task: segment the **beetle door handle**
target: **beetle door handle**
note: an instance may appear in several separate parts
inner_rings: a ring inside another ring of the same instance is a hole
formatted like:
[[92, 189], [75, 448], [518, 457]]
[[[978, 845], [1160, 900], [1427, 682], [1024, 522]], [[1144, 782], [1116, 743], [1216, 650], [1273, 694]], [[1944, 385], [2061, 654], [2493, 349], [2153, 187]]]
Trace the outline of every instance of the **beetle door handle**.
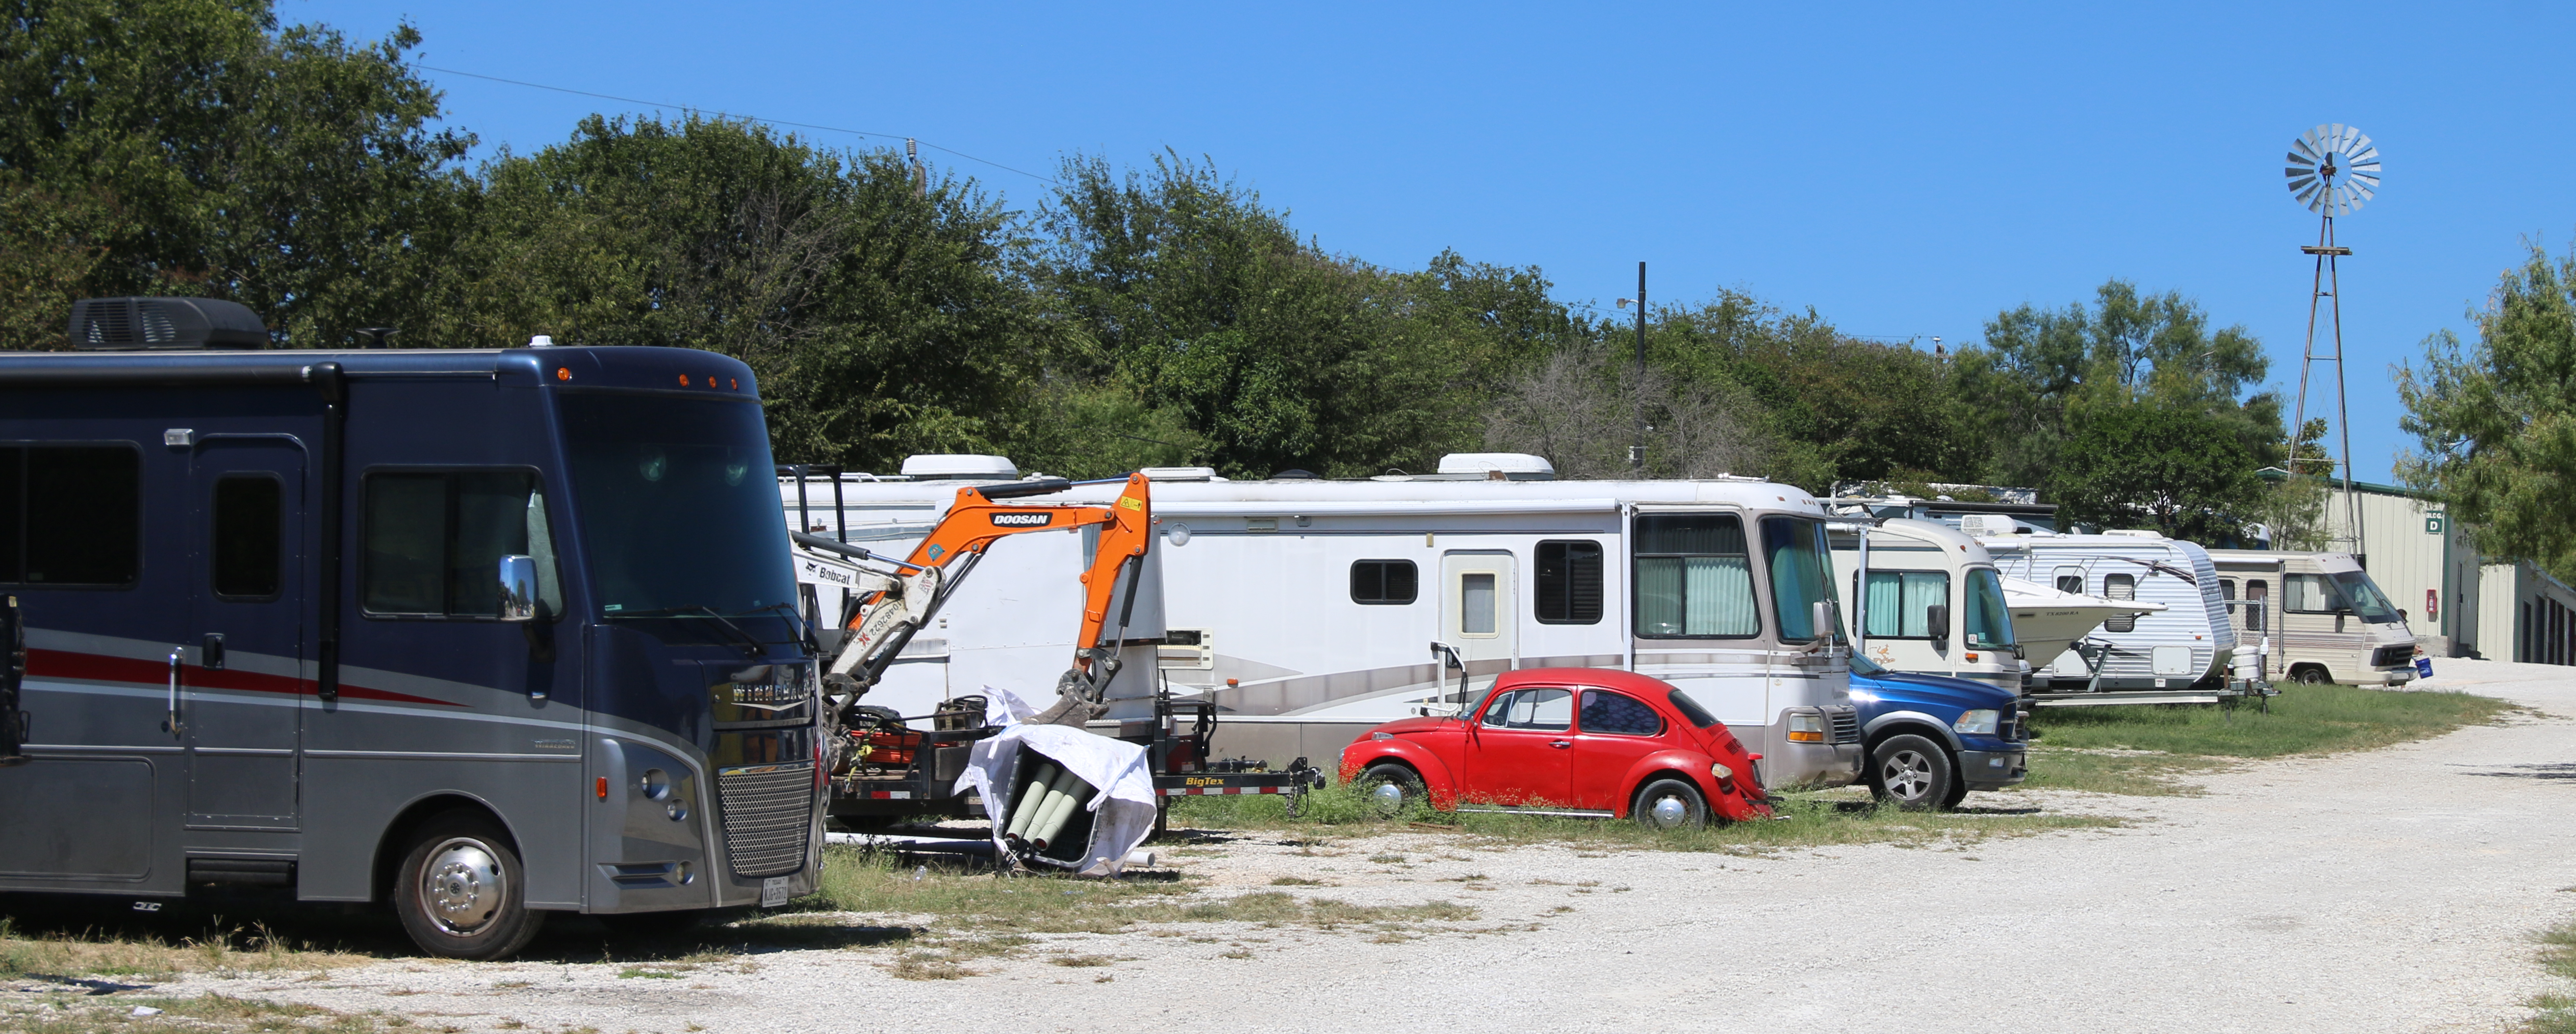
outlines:
[[1557, 749], [1568, 749], [1571, 745], [1570, 741], [1564, 740], [1556, 740], [1550, 742], [1550, 746]]

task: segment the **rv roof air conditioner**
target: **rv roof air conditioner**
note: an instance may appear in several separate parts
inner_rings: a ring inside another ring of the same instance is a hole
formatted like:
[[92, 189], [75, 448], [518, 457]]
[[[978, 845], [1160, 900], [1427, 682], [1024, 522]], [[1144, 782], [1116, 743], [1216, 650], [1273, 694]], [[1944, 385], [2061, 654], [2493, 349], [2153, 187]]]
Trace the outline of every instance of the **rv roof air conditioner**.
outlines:
[[236, 302], [211, 299], [174, 297], [117, 297], [74, 301], [67, 330], [70, 347], [82, 351], [155, 351], [264, 349], [270, 344], [267, 330], [252, 310]]
[[1552, 463], [1542, 456], [1513, 453], [1459, 453], [1442, 456], [1437, 472], [1444, 476], [1489, 477], [1498, 473], [1506, 480], [1554, 480], [1555, 473]]
[[918, 481], [953, 480], [1019, 480], [1021, 471], [1007, 457], [973, 454], [932, 454], [908, 456], [903, 462], [901, 473], [908, 478]]

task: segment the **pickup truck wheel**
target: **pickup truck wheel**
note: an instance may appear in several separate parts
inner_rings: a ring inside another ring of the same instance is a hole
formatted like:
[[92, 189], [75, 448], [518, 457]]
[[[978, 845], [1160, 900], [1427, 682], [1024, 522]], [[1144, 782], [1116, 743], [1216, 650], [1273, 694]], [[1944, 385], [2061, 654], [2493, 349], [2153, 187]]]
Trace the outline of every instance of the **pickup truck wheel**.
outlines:
[[525, 870], [506, 833], [491, 819], [468, 811], [435, 816], [416, 831], [396, 878], [394, 904], [401, 922], [415, 943], [430, 955], [470, 960], [494, 960], [514, 954], [534, 938], [546, 915], [525, 907]]
[[1961, 786], [1947, 750], [1920, 735], [1902, 734], [1884, 740], [1872, 751], [1868, 779], [1873, 792], [1882, 802], [1891, 801], [1904, 810], [1925, 811], [1947, 808], [1953, 801], [1954, 789]]
[[1694, 829], [1706, 824], [1708, 812], [1705, 802], [1697, 788], [1682, 780], [1666, 778], [1656, 780], [1645, 785], [1632, 803], [1631, 817], [1641, 825], [1656, 829]]
[[1370, 767], [1363, 772], [1359, 784], [1381, 811], [1388, 816], [1398, 814], [1425, 800], [1427, 793], [1420, 777], [1410, 769], [1398, 764], [1382, 763]]

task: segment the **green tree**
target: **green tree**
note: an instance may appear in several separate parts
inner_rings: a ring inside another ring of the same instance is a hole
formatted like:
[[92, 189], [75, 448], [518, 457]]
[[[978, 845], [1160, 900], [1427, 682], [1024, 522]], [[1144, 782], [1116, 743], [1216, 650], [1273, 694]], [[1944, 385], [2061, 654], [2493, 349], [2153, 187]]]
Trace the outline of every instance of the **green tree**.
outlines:
[[2400, 426], [2416, 438], [2422, 451], [2401, 456], [2398, 475], [2469, 528], [2482, 553], [2532, 559], [2561, 579], [2576, 581], [2576, 475], [2576, 250], [2556, 262], [2534, 244], [2522, 268], [2505, 274], [2485, 308], [2470, 313], [2478, 328], [2477, 343], [2467, 347], [2447, 329], [2426, 338], [2424, 366], [2398, 370], [2398, 389], [2407, 411]]
[[773, 445], [781, 459], [886, 470], [916, 452], [1006, 451], [1034, 416], [1038, 376], [1058, 347], [1013, 260], [1022, 244], [1010, 215], [969, 180], [934, 177], [922, 182], [894, 151], [832, 153], [755, 123], [703, 118], [625, 120], [591, 116], [568, 141], [523, 157], [506, 154], [487, 165], [477, 227], [455, 280], [442, 286], [456, 319], [435, 335], [444, 343], [500, 346], [546, 333], [562, 344], [695, 347], [732, 355], [754, 368], [770, 406]]
[[[0, 12], [0, 197], [55, 199], [70, 206], [57, 217], [0, 223], [0, 250], [15, 275], [33, 269], [45, 284], [12, 301], [27, 306], [59, 304], [65, 296], [172, 293], [230, 298], [261, 312], [282, 345], [342, 345], [357, 325], [421, 323], [423, 298], [460, 223], [471, 184], [458, 167], [473, 138], [425, 128], [438, 114], [438, 94], [403, 63], [421, 39], [408, 24], [373, 44], [355, 44], [317, 25], [279, 28], [267, 0], [13, 0]], [[60, 348], [60, 333], [36, 334], [40, 321], [12, 312], [2, 346]]]
[[2252, 457], [2224, 420], [2208, 413], [2180, 407], [2134, 404], [2079, 407], [2072, 416], [2058, 455], [2063, 469], [2050, 477], [2052, 495], [2067, 520], [2108, 527], [2133, 527], [2143, 520], [2168, 536], [2199, 542], [2225, 542], [2235, 538], [2262, 498], [2263, 488]]

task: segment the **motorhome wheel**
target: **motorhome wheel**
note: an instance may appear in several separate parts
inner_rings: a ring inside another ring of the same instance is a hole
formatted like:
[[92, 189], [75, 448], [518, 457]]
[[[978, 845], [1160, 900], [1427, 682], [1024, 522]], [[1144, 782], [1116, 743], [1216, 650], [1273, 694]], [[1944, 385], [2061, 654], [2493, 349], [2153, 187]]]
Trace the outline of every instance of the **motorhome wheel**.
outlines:
[[495, 960], [516, 953], [535, 936], [546, 914], [526, 909], [524, 866], [506, 833], [485, 816], [460, 812], [435, 817], [418, 828], [396, 879], [395, 908], [407, 932], [422, 949], [431, 955], [470, 960]]
[[2330, 675], [2325, 668], [2312, 665], [2302, 665], [2291, 673], [2291, 680], [2301, 685], [2322, 685], [2331, 683]]

